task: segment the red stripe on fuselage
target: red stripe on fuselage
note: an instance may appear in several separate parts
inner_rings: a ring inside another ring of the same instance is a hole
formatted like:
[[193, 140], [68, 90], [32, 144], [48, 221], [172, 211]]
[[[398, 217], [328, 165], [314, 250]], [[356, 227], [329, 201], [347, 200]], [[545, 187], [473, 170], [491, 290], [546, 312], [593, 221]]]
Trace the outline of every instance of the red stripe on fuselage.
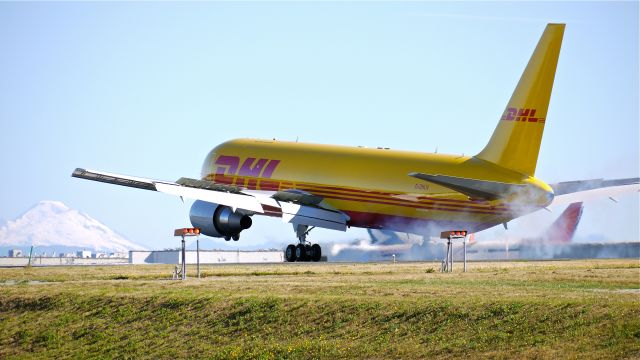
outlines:
[[[313, 184], [306, 184], [298, 186], [299, 189], [309, 188], [308, 192], [309, 191], [313, 191], [314, 189], [323, 190], [331, 190], [343, 192], [355, 193], [371, 195], [382, 195], [386, 196], [401, 195], [407, 195], [402, 193], [382, 192], [368, 190], [364, 190], [352, 188], [348, 188], [328, 186]], [[480, 200], [467, 200], [447, 199], [435, 198], [421, 195], [416, 198], [422, 200], [430, 200], [440, 202], [446, 202], [459, 203], [470, 204], [468, 203], [484, 205], [487, 202]]]
[[429, 210], [462, 213], [470, 213], [490, 215], [503, 215], [504, 212], [487, 209], [487, 210], [453, 206], [448, 206], [435, 204], [429, 205], [429, 204], [403, 203], [378, 200], [357, 199], [332, 195], [330, 196], [322, 196], [326, 199], [331, 199], [357, 202], [361, 203], [365, 203], [385, 205], [397, 206], [415, 209]]
[[[497, 207], [486, 207], [474, 206], [471, 204], [455, 204], [442, 201], [426, 200], [422, 200], [418, 198], [414, 201], [392, 197], [384, 197], [372, 195], [358, 195], [346, 193], [320, 190], [313, 190], [303, 187], [298, 188], [310, 192], [321, 197], [345, 200], [356, 200], [360, 201], [365, 199], [386, 201], [385, 204], [389, 204], [389, 202], [402, 206], [430, 208], [423, 206], [431, 205], [431, 207], [436, 207], [462, 209], [467, 209], [494, 213], [508, 210], [501, 206]], [[344, 198], [344, 196], [348, 196], [349, 198]]]

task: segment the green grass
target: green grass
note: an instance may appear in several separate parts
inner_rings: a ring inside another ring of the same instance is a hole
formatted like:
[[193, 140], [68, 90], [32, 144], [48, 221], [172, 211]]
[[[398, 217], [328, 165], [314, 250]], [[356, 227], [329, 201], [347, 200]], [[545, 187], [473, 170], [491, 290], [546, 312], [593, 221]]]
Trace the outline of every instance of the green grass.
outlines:
[[[594, 261], [471, 263], [467, 273], [443, 274], [429, 271], [439, 264], [429, 263], [225, 265], [203, 267], [203, 279], [190, 278], [185, 282], [169, 280], [174, 266], [37, 267], [0, 270], [0, 358], [263, 358], [476, 358], [640, 358], [640, 262], [636, 260], [592, 260]], [[195, 274], [194, 268], [190, 267], [187, 274]]]

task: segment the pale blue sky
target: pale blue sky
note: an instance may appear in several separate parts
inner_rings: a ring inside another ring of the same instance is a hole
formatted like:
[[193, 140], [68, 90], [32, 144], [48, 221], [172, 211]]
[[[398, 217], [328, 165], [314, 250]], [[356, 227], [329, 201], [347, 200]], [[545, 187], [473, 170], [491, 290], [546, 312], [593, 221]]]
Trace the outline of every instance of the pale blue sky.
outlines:
[[[281, 3], [141, 3], [0, 3], [0, 169], [0, 218], [13, 219], [43, 199], [59, 200], [94, 217], [133, 240], [149, 247], [168, 247], [178, 244], [171, 236], [172, 228], [188, 225], [189, 204], [167, 195], [73, 179], [69, 175], [76, 166], [168, 180], [183, 176], [198, 177], [205, 154], [218, 143], [237, 137], [275, 138], [320, 143], [377, 146], [431, 152], [476, 154], [489, 138], [547, 22], [563, 22], [567, 24], [536, 175], [548, 182], [595, 178], [639, 177], [639, 95], [638, 2], [437, 3], [433, 2]], [[617, 205], [607, 200], [587, 204], [577, 237], [638, 240], [639, 195], [624, 197]], [[255, 219], [253, 228], [243, 233], [240, 245], [257, 245], [270, 241], [282, 245], [295, 239], [291, 227], [273, 219]], [[312, 234], [312, 240], [322, 242], [363, 236], [359, 229], [345, 233], [321, 231]], [[562, 209], [552, 214], [538, 214], [542, 222], [552, 222]]]

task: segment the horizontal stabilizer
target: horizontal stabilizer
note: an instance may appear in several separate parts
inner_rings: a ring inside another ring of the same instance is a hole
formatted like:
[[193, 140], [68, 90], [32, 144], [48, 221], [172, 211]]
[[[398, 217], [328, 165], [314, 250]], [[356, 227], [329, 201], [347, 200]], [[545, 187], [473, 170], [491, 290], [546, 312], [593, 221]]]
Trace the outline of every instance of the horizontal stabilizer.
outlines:
[[410, 176], [436, 184], [463, 194], [473, 199], [495, 200], [517, 193], [526, 189], [526, 185], [497, 182], [442, 175], [432, 175], [421, 173], [409, 173]]
[[639, 184], [640, 182], [640, 178], [629, 178], [625, 179], [606, 180], [602, 179], [585, 180], [562, 182], [554, 184], [550, 184], [554, 191], [555, 195], [561, 195], [578, 192], [603, 188]]
[[611, 198], [640, 192], [640, 178], [629, 178], [625, 179], [621, 179], [605, 180], [601, 179], [589, 180], [583, 180], [563, 182], [549, 185], [554, 189], [555, 196], [552, 205], [565, 204], [576, 202], [581, 202], [590, 200]]

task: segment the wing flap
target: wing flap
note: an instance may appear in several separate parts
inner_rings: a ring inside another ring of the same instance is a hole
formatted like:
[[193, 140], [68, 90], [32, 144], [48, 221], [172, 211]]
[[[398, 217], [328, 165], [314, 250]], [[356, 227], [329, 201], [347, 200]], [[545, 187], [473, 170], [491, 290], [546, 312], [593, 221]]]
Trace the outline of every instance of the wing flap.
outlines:
[[235, 186], [223, 184], [219, 184], [211, 181], [194, 179], [190, 178], [182, 177], [176, 181], [176, 185], [177, 184], [187, 187], [201, 189], [234, 193], [241, 193], [240, 189]]
[[282, 218], [283, 222], [302, 225], [315, 226], [335, 230], [346, 231], [347, 228], [346, 223], [348, 219], [345, 214], [313, 207], [286, 202], [279, 202], [282, 210]]
[[279, 201], [291, 202], [303, 205], [318, 206], [323, 201], [323, 197], [321, 197], [305, 191], [294, 189], [285, 190], [276, 192], [272, 197]]

